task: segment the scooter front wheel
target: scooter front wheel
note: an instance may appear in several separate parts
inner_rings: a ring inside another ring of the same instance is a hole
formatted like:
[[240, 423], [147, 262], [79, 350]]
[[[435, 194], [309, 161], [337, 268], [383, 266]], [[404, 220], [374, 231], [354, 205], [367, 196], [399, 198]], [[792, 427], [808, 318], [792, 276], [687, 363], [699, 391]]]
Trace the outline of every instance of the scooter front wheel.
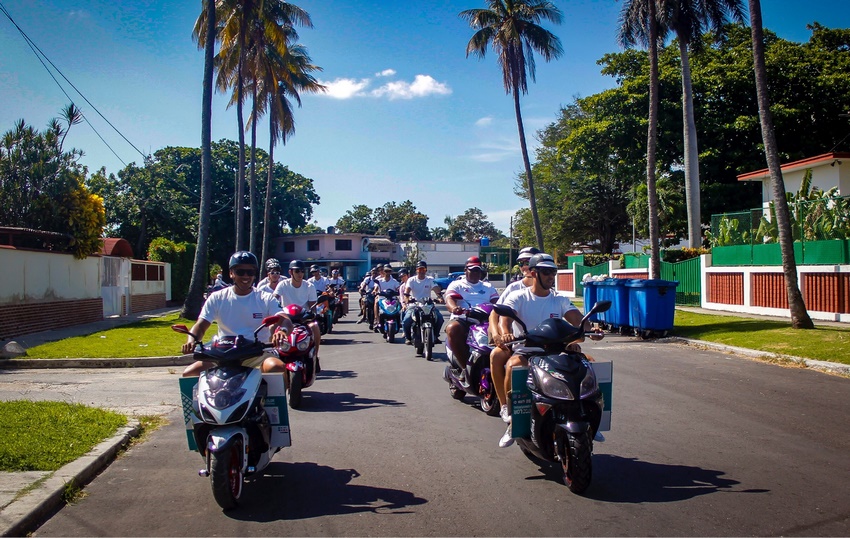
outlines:
[[433, 357], [433, 353], [434, 339], [431, 327], [426, 327], [423, 331], [422, 340], [423, 338], [423, 355], [426, 360], [431, 361]]
[[219, 452], [213, 452], [210, 456], [210, 472], [213, 495], [218, 505], [224, 510], [228, 510], [237, 506], [242, 491], [243, 479], [241, 460], [243, 451], [241, 441], [236, 441], [228, 448]]
[[298, 371], [292, 373], [291, 378], [290, 385], [289, 404], [292, 409], [297, 409], [301, 406], [302, 400], [302, 395], [303, 379], [302, 372]]
[[563, 472], [564, 482], [572, 493], [581, 494], [589, 487], [592, 478], [591, 443], [589, 433], [584, 432], [579, 434], [567, 433], [558, 448]]

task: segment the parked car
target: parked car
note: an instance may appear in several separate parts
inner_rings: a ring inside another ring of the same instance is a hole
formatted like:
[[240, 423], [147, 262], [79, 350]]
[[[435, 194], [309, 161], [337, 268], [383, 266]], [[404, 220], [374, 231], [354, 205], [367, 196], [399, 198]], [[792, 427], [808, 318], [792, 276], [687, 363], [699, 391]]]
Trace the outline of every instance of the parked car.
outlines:
[[465, 274], [463, 270], [458, 272], [451, 272], [447, 277], [443, 277], [434, 279], [436, 285], [440, 286], [441, 292], [445, 291], [450, 283], [460, 278]]

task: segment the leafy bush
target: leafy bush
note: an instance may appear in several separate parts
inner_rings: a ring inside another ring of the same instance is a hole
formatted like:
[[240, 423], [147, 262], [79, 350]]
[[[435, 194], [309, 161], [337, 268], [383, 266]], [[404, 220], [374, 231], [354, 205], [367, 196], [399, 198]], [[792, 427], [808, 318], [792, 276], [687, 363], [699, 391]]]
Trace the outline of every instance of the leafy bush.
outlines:
[[183, 301], [188, 293], [193, 268], [196, 245], [188, 243], [176, 243], [168, 239], [160, 237], [153, 240], [150, 244], [148, 252], [148, 259], [154, 261], [167, 262], [171, 264], [171, 278], [172, 300]]
[[700, 248], [683, 248], [681, 249], [667, 249], [662, 252], [662, 260], [669, 263], [675, 263], [698, 257], [701, 255], [710, 253], [710, 249]]

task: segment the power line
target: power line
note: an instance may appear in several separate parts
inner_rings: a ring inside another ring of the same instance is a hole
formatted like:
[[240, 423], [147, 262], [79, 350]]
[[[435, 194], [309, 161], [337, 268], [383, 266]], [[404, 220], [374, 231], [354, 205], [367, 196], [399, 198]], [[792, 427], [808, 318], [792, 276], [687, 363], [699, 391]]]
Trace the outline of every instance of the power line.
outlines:
[[[53, 68], [82, 98], [100, 117], [134, 149], [146, 160], [149, 156], [141, 151], [98, 110], [86, 97], [41, 50], [29, 37], [14, 20], [4, 5], [0, 1], [0, 9], [20, 33], [45, 69], [66, 97], [74, 104], [72, 99], [65, 90], [44, 62], [45, 59]], [[81, 113], [86, 122], [100, 139], [121, 162], [126, 166], [126, 163], [119, 157], [115, 151], [105, 140], [81, 111]]]

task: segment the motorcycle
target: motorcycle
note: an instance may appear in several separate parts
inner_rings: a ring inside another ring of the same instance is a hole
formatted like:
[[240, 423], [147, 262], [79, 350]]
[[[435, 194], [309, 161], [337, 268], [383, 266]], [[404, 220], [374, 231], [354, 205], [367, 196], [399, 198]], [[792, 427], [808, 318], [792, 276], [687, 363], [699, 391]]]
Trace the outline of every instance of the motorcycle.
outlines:
[[401, 330], [401, 303], [398, 298], [398, 292], [390, 289], [379, 292], [378, 303], [379, 311], [378, 328], [387, 342], [394, 343], [396, 334]]
[[[254, 340], [250, 341], [242, 336], [215, 338], [208, 346], [195, 339], [194, 359], [213, 362], [214, 366], [201, 373], [196, 382], [194, 378], [181, 378], [181, 388], [187, 401], [184, 405], [184, 416], [191, 420], [191, 435], [190, 448], [196, 447], [207, 464], [199, 472], [200, 476], [209, 477], [214, 498], [222, 509], [228, 510], [237, 506], [245, 479], [261, 473], [281, 447], [290, 446], [288, 421], [285, 411], [281, 414], [279, 405], [273, 410], [271, 418], [266, 408], [274, 396], [269, 384], [281, 386], [277, 396], [282, 396], [282, 377], [274, 374], [263, 375], [260, 370], [241, 365], [243, 360], [261, 355], [273, 345], [258, 341], [258, 333], [264, 328], [279, 322], [280, 316], [271, 316], [262, 320], [262, 324], [254, 332]], [[195, 337], [184, 325], [173, 325], [172, 330]], [[280, 426], [282, 417], [286, 426]], [[187, 403], [191, 394], [191, 406]]]
[[584, 317], [577, 328], [561, 318], [547, 319], [529, 331], [513, 309], [505, 305], [495, 305], [497, 314], [514, 319], [524, 330], [525, 336], [510, 343], [525, 342], [526, 346], [541, 349], [529, 355], [529, 372], [526, 383], [531, 393], [531, 424], [530, 435], [517, 438], [517, 442], [524, 454], [536, 463], [547, 462], [560, 464], [565, 484], [574, 493], [583, 493], [591, 483], [593, 441], [599, 429], [603, 408], [603, 396], [591, 363], [583, 353], [569, 349], [569, 345], [589, 334], [580, 327], [594, 314], [607, 311], [611, 305], [611, 301], [598, 301]]
[[[465, 310], [464, 314], [466, 318], [475, 321], [469, 330], [466, 343], [470, 351], [465, 373], [465, 380], [461, 375], [461, 370], [450, 347], [448, 339], [446, 341], [446, 350], [449, 362], [444, 371], [443, 377], [445, 381], [449, 383], [449, 390], [452, 397], [457, 400], [462, 400], [467, 394], [480, 399], [480, 407], [488, 416], [499, 416], [500, 406], [491, 374], [490, 365], [490, 355], [492, 348], [489, 344], [489, 338], [488, 331], [490, 314], [494, 305], [488, 302]], [[461, 299], [460, 295], [451, 297], [456, 301]]]
[[337, 299], [333, 289], [328, 288], [318, 296], [324, 298], [324, 307], [317, 311], [316, 319], [318, 323], [320, 331], [320, 334], [324, 335], [332, 332], [335, 321], [334, 316], [334, 311], [336, 307]]
[[432, 299], [415, 301], [412, 305], [413, 310], [412, 317], [413, 321], [411, 329], [411, 333], [415, 350], [417, 356], [422, 355], [428, 361], [432, 360], [433, 354], [433, 348], [436, 337], [434, 333], [434, 329], [436, 322], [434, 311], [436, 307]]
[[303, 389], [310, 387], [315, 382], [318, 372], [318, 363], [312, 329], [307, 325], [317, 317], [316, 310], [319, 305], [327, 301], [327, 296], [320, 296], [316, 304], [308, 310], [294, 304], [284, 307], [283, 311], [288, 314], [293, 324], [293, 329], [284, 343], [276, 349], [281, 361], [285, 363], [286, 370], [284, 374], [286, 386], [289, 392], [289, 405], [293, 410], [301, 407]]
[[345, 288], [342, 286], [338, 287], [335, 285], [330, 285], [328, 289], [334, 297], [332, 305], [329, 305], [333, 313], [332, 318], [332, 323], [338, 323], [341, 318], [346, 314], [343, 311], [343, 303], [345, 295]]
[[365, 310], [366, 320], [370, 328], [374, 326], [374, 306], [375, 296], [372, 291], [362, 292], [361, 290], [361, 309]]

